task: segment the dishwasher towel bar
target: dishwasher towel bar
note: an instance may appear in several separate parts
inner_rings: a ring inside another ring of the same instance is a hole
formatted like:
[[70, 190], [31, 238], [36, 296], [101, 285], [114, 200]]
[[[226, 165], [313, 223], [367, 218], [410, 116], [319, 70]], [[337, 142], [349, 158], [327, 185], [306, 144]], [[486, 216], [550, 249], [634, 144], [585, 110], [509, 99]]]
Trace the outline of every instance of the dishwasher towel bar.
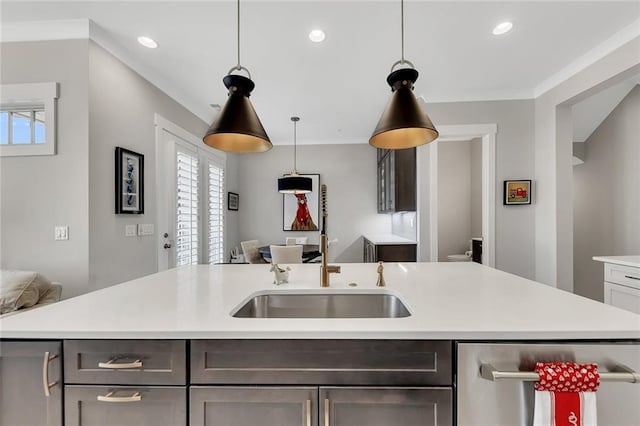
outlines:
[[[497, 371], [494, 366], [490, 364], [482, 364], [480, 367], [480, 374], [482, 378], [492, 381], [505, 379], [525, 381], [538, 381], [539, 377], [538, 373], [531, 371]], [[624, 366], [617, 366], [609, 372], [600, 372], [600, 380], [603, 382], [617, 382], [640, 383], [640, 374]]]

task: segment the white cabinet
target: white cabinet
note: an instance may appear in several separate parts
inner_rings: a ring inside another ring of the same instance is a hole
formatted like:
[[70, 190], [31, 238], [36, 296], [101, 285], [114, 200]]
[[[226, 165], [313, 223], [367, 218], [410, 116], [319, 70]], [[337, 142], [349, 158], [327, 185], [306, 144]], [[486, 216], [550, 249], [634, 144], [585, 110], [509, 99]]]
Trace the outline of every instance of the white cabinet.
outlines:
[[604, 302], [611, 305], [633, 312], [640, 314], [640, 267], [634, 267], [610, 263], [605, 263], [604, 284]]

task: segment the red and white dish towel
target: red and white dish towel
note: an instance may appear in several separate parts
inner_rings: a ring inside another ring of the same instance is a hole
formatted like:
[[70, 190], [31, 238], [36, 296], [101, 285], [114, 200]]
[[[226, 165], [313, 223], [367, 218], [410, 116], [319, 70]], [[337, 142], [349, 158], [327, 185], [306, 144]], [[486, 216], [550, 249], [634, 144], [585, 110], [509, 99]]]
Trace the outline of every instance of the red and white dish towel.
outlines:
[[534, 385], [535, 393], [534, 426], [597, 426], [596, 391], [600, 383], [597, 364], [580, 364], [569, 362], [562, 362], [542, 363], [538, 362], [535, 369], [540, 378]]

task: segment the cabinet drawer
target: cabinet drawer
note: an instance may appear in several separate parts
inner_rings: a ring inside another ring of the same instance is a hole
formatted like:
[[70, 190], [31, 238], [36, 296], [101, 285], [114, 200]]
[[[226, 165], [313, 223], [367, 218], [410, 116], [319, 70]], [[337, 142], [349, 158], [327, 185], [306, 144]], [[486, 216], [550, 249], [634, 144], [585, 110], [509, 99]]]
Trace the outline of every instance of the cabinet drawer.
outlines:
[[604, 282], [604, 303], [624, 309], [640, 315], [640, 289], [636, 289], [614, 283]]
[[141, 341], [125, 340], [65, 340], [64, 345], [64, 363], [65, 383], [80, 384], [137, 384], [160, 385], [184, 385], [186, 381], [186, 342], [182, 340], [145, 340]]
[[605, 264], [604, 281], [620, 284], [637, 289], [640, 289], [640, 268], [637, 268], [607, 263]]
[[448, 385], [452, 383], [451, 363], [452, 345], [450, 341], [382, 340], [192, 340], [191, 345], [191, 382], [202, 384], [255, 384], [378, 385]]
[[125, 386], [121, 387], [101, 386], [82, 386], [70, 385], [65, 387], [65, 426], [101, 426], [106, 425], [131, 426], [181, 426], [187, 424], [186, 404], [186, 387], [159, 387], [143, 386], [139, 387]]

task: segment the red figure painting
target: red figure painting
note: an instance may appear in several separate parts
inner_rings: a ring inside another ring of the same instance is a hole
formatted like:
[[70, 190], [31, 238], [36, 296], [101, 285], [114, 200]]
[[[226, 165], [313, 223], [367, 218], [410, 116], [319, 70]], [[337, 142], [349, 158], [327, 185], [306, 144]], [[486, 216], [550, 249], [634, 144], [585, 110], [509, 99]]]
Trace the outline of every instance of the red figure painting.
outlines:
[[291, 230], [304, 231], [313, 231], [318, 230], [317, 225], [314, 223], [309, 211], [306, 194], [294, 194], [297, 200], [297, 210], [295, 218], [291, 225]]

